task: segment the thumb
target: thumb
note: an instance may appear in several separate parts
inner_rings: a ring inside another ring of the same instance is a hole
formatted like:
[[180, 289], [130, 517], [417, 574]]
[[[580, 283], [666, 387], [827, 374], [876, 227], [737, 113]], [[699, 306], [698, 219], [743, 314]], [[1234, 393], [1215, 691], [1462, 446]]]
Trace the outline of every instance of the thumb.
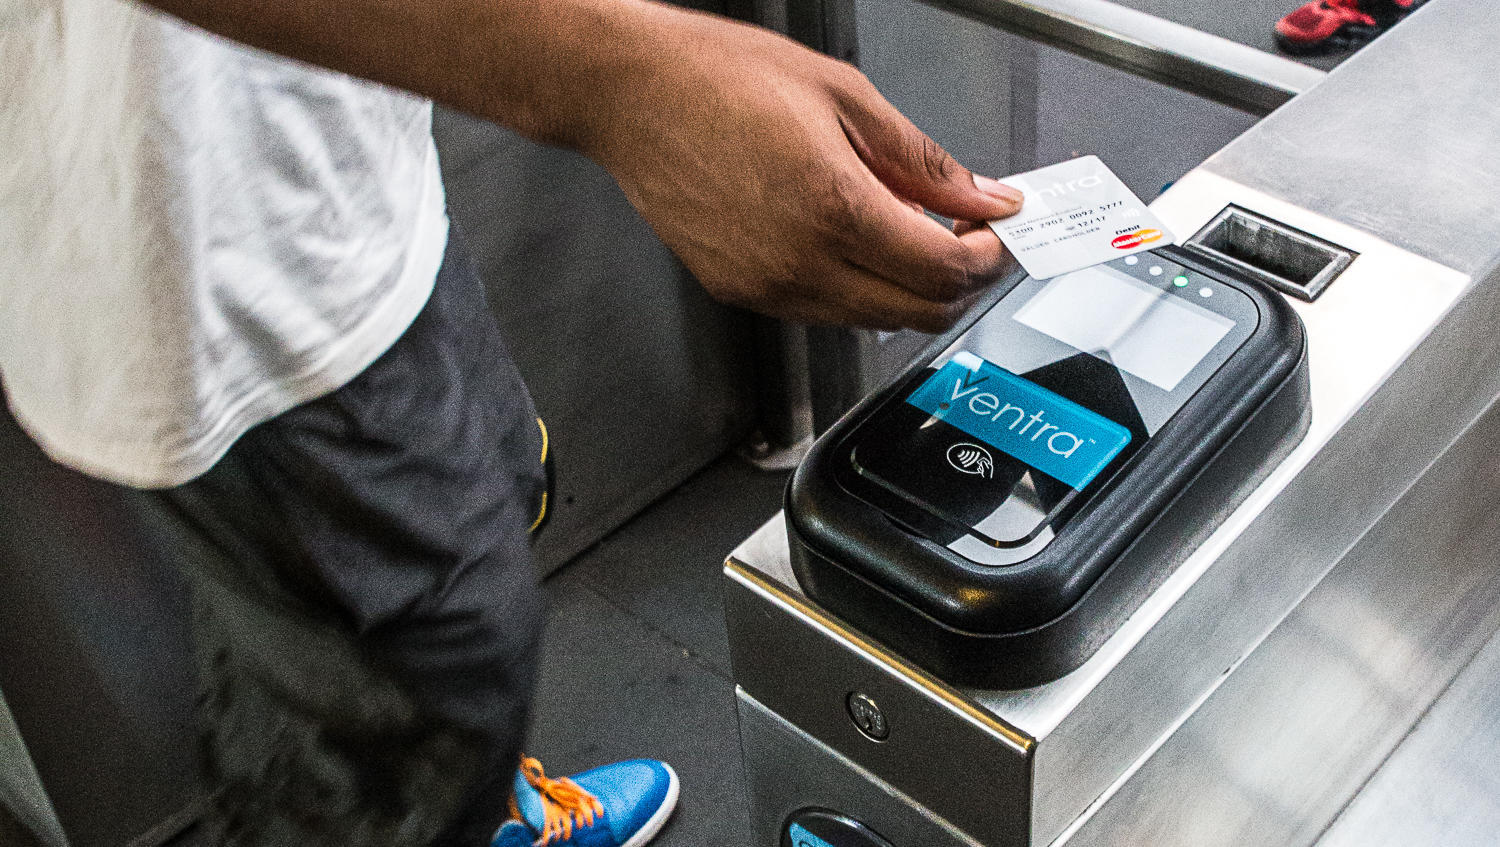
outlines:
[[1020, 192], [993, 179], [973, 174], [878, 94], [872, 87], [865, 95], [848, 104], [841, 118], [846, 135], [861, 159], [877, 178], [900, 197], [916, 202], [938, 214], [962, 221], [983, 221], [1006, 217], [1018, 211], [1023, 203]]

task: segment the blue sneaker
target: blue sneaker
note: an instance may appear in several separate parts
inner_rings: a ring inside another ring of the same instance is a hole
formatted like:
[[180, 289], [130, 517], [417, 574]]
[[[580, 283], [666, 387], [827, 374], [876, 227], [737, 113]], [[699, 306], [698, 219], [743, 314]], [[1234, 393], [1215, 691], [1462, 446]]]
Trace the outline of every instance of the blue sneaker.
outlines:
[[491, 847], [533, 847], [536, 837], [530, 828], [520, 821], [513, 820], [506, 823], [498, 830], [491, 843]]
[[548, 778], [537, 760], [525, 757], [515, 779], [515, 821], [507, 822], [496, 835], [491, 847], [523, 847], [528, 844], [538, 847], [643, 847], [657, 835], [675, 808], [679, 794], [679, 778], [670, 766], [655, 760], [633, 760], [599, 767], [571, 778]]

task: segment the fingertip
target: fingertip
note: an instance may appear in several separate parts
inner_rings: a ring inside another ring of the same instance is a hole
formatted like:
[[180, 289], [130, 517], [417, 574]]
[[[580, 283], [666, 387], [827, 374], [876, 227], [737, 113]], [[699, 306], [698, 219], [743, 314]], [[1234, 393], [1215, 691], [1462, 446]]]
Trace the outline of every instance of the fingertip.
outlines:
[[1023, 207], [1023, 201], [1010, 202], [1001, 200], [998, 204], [1001, 213], [990, 218], [988, 220], [1011, 217], [1021, 211]]
[[985, 194], [1012, 208], [1011, 214], [1020, 209], [1024, 201], [1024, 196], [1021, 191], [992, 178], [977, 174], [971, 174], [975, 187]]
[[972, 229], [958, 234], [958, 238], [961, 244], [969, 253], [976, 268], [976, 277], [993, 278], [1010, 268], [1011, 256], [997, 235], [990, 227], [983, 225], [975, 225]]
[[996, 197], [991, 199], [991, 205], [992, 211], [983, 219], [987, 221], [1008, 218], [1016, 214], [1023, 208], [1023, 201], [1014, 201]]
[[978, 222], [965, 222], [964, 230], [955, 229], [955, 234], [963, 245], [971, 249], [979, 247], [987, 247], [1003, 249], [1003, 245], [994, 229], [986, 223]]
[[948, 330], [961, 321], [977, 300], [983, 296], [983, 288], [956, 300], [940, 304], [937, 308], [922, 315], [920, 320], [910, 328], [930, 334], [939, 334]]

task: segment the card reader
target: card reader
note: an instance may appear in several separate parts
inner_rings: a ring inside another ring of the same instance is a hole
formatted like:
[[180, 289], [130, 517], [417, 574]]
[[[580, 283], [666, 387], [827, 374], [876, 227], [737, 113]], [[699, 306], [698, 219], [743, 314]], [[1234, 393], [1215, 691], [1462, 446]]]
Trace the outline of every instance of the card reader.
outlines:
[[1001, 286], [1006, 293], [884, 390], [862, 402], [817, 441], [787, 487], [787, 523], [794, 570], [808, 597], [948, 682], [996, 688], [1026, 687], [1055, 679], [1081, 665], [1301, 439], [1309, 423], [1306, 343], [1301, 320], [1282, 297], [1225, 263], [1168, 246], [1042, 281], [1017, 274]]

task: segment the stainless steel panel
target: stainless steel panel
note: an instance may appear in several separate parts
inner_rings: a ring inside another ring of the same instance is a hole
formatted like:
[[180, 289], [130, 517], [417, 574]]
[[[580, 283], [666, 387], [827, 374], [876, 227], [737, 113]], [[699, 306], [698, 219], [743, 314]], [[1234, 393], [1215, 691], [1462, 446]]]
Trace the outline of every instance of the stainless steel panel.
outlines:
[[[1494, 405], [1423, 476], [1129, 781], [1066, 843], [1077, 846], [1131, 844], [1192, 847], [1250, 844], [1303, 845], [1311, 843], [1451, 680], [1500, 625], [1500, 570], [1492, 567], [1500, 539], [1500, 407]], [[1301, 543], [1284, 538], [1281, 557], [1266, 555], [1264, 567], [1275, 570], [1301, 555]]]
[[[1499, 381], [1486, 394], [1478, 385], [1433, 399], [1428, 373], [1390, 384], [1387, 377], [1443, 317], [1465, 288], [1465, 278], [1358, 233], [1226, 183], [1193, 174], [1154, 206], [1176, 232], [1193, 232], [1230, 201], [1357, 250], [1362, 256], [1317, 304], [1296, 304], [1308, 328], [1314, 422], [1305, 440], [1250, 500], [1194, 554], [1087, 665], [1058, 683], [1025, 692], [973, 695], [1038, 735], [1036, 831], [1047, 839], [1054, 837], [1178, 722], [1302, 597], [1401, 494], [1404, 489], [1500, 389]], [[1453, 416], [1436, 427], [1419, 425], [1428, 403], [1438, 403]], [[1372, 453], [1384, 457], [1378, 466], [1359, 462]], [[1288, 539], [1298, 539], [1295, 555], [1287, 557]], [[1438, 354], [1424, 360], [1430, 367], [1444, 364]], [[1264, 563], [1280, 559], [1283, 565], [1271, 570]]]
[[[1186, 2], [1182, 0], [1111, 0], [1121, 5], [1154, 15], [1276, 55], [1285, 55], [1274, 40], [1273, 23], [1298, 6], [1285, 0], [1238, 0], [1234, 4]], [[1350, 51], [1333, 51], [1325, 55], [1295, 56], [1295, 61], [1327, 71], [1335, 67], [1351, 55]]]
[[1205, 169], [1367, 231], [1394, 244], [1469, 274], [1482, 270], [1500, 250], [1500, 156], [1500, 98], [1495, 94], [1500, 72], [1500, 21], [1490, 0], [1434, 0], [1391, 32], [1344, 63], [1326, 82], [1247, 133], [1205, 163]]
[[781, 847], [780, 826], [794, 812], [811, 806], [831, 809], [860, 821], [898, 847], [997, 847], [994, 843], [982, 844], [844, 755], [817, 740], [740, 690], [736, 691], [752, 823], [749, 847]]
[[[1031, 739], [967, 704], [957, 692], [918, 670], [756, 572], [731, 560], [726, 566], [725, 604], [736, 683], [743, 691], [822, 744], [860, 762], [862, 768], [942, 816], [969, 835], [993, 847], [1022, 847], [1028, 843]], [[872, 698], [880, 710], [884, 738], [871, 739], [857, 727], [848, 707], [849, 698], [857, 694]]]
[[986, 23], [1186, 91], [1247, 111], [1266, 114], [1319, 83], [1326, 74], [1318, 69], [1107, 0], [926, 0], [934, 5], [966, 14]]
[[[1318, 847], [1405, 847], [1442, 844], [1446, 847], [1492, 847], [1500, 837], [1500, 708], [1500, 639], [1498, 635], [1481, 651], [1382, 766], [1317, 843]], [[1494, 562], [1493, 552], [1473, 564], [1480, 569]]]

